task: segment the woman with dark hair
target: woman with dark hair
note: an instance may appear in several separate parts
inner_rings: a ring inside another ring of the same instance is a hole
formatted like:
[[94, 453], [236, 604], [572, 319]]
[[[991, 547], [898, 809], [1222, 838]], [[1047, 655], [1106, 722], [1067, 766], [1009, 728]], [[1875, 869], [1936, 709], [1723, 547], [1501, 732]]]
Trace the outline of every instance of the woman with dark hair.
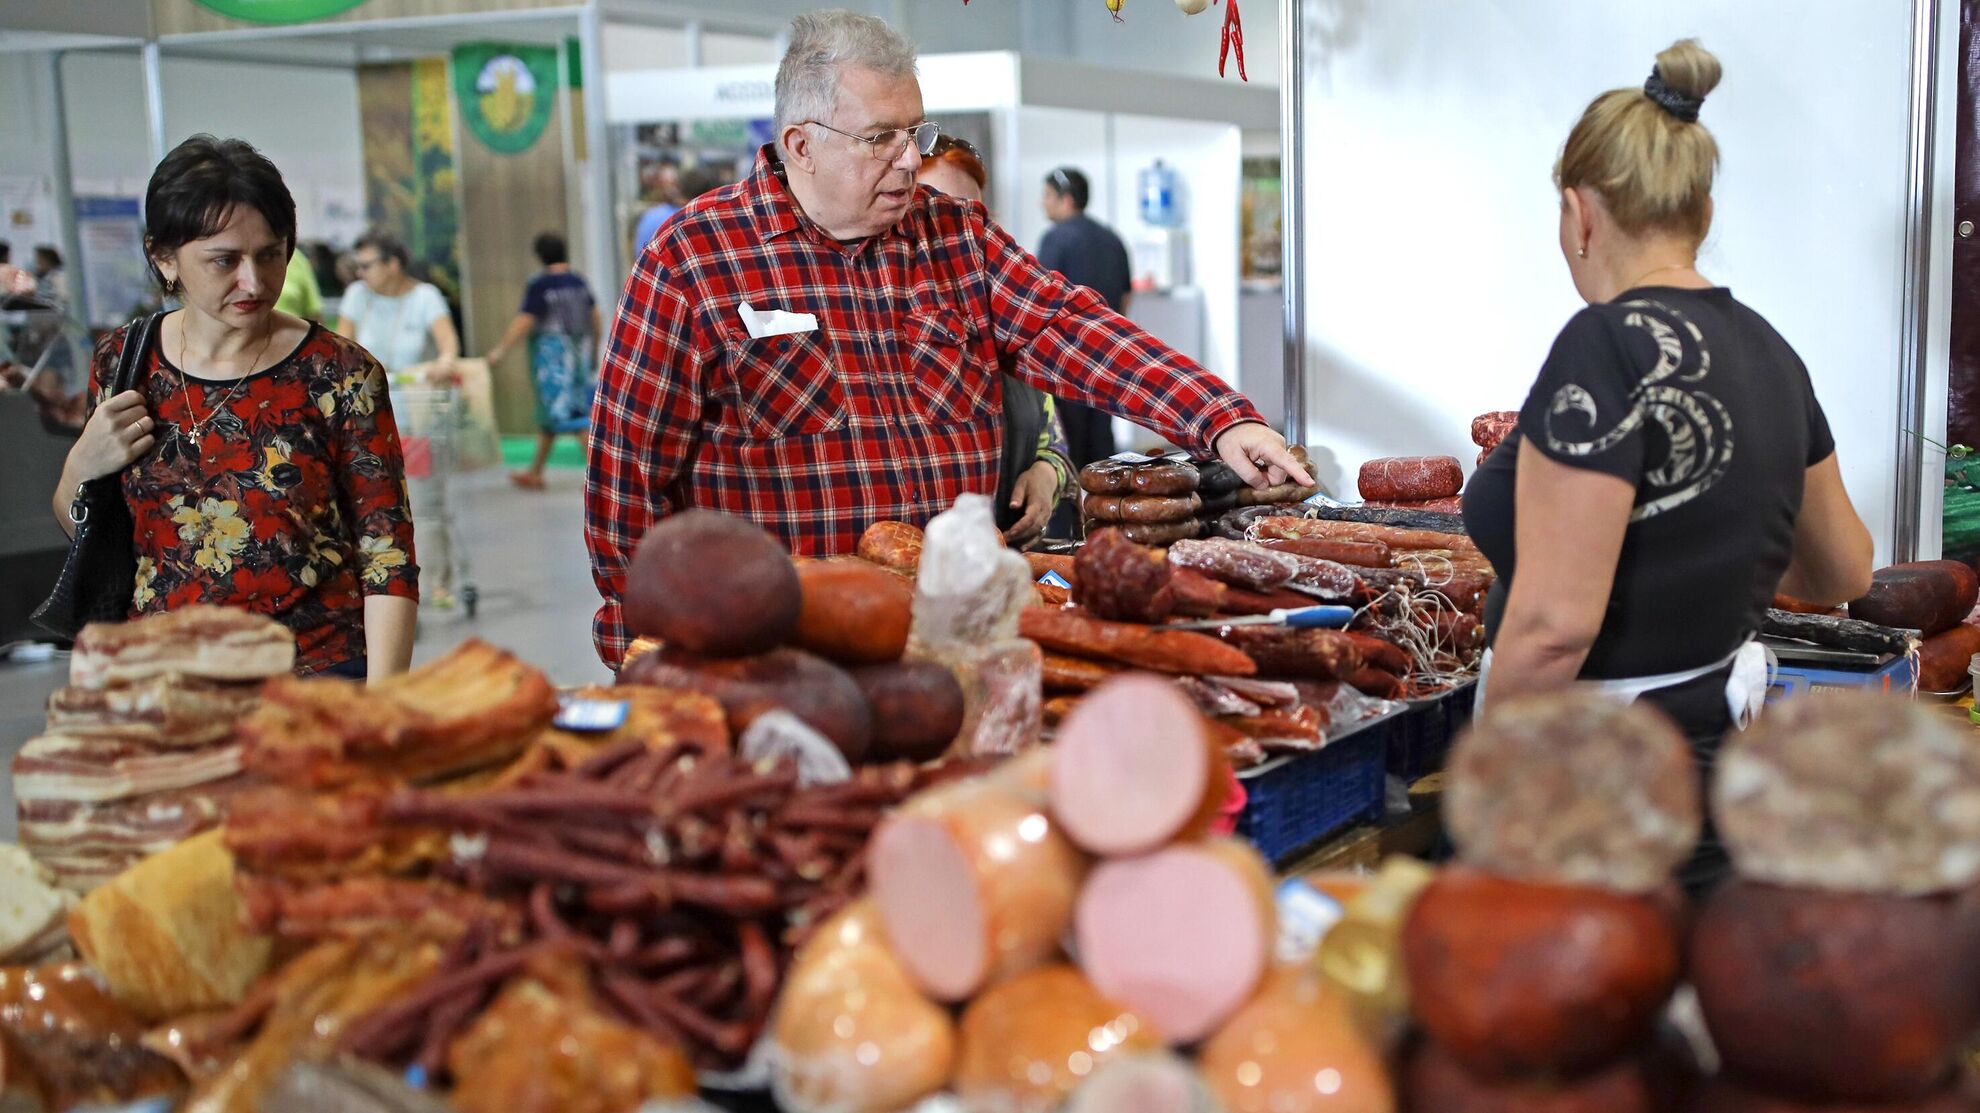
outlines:
[[596, 386], [596, 345], [603, 326], [597, 303], [584, 279], [571, 270], [565, 239], [552, 231], [537, 235], [532, 247], [544, 269], [527, 283], [519, 312], [503, 336], [487, 353], [489, 364], [499, 364], [513, 347], [527, 338], [537, 398], [536, 417], [540, 431], [535, 456], [528, 470], [512, 473], [511, 481], [519, 487], [541, 490], [545, 485], [543, 474], [557, 434], [564, 433], [583, 434], [588, 427], [590, 409]]
[[359, 238], [353, 246], [358, 283], [347, 289], [340, 306], [337, 332], [355, 340], [392, 372], [433, 360], [447, 366], [460, 356], [460, 341], [445, 297], [434, 284], [420, 281], [410, 273], [410, 253], [402, 241], [382, 232], [373, 231]]
[[145, 198], [146, 251], [155, 279], [183, 306], [161, 320], [154, 349], [144, 353], [135, 389], [103, 398], [130, 325], [103, 338], [90, 368], [94, 410], [68, 457], [54, 503], [57, 519], [70, 532], [69, 501], [82, 482], [119, 471], [135, 523], [136, 572], [132, 617], [198, 604], [234, 606], [270, 616], [295, 631], [297, 673], [378, 679], [408, 667], [413, 637], [418, 575], [403, 482], [403, 462], [382, 366], [361, 347], [319, 326], [274, 310], [295, 241], [295, 204], [276, 168], [248, 143], [198, 135], [179, 145], [156, 167]]
[[[1058, 420], [1055, 399], [1008, 374], [1002, 376], [1004, 445], [995, 504], [997, 521], [1008, 543], [1021, 549], [1042, 537], [1055, 508], [1073, 487], [1074, 473], [1067, 451], [1066, 435]], [[938, 136], [931, 154], [921, 162], [917, 181], [944, 194], [982, 203], [988, 174], [974, 145], [946, 134]]]

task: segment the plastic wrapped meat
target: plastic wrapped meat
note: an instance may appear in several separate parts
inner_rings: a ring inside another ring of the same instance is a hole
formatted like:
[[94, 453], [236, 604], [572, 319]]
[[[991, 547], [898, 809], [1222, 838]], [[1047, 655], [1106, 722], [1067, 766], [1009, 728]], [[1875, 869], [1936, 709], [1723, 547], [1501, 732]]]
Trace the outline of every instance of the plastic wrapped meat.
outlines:
[[983, 646], [953, 647], [929, 658], [951, 669], [963, 689], [965, 708], [963, 725], [950, 752], [956, 756], [979, 757], [1010, 755], [1038, 743], [1042, 729], [1043, 652], [1037, 643], [1023, 638], [1014, 638]]
[[1932, 709], [1895, 698], [1843, 691], [1817, 699], [1790, 700], [1768, 709], [1752, 729], [1731, 737], [1719, 760], [1713, 798], [1715, 814], [1738, 873], [1752, 880], [1833, 891], [1913, 895], [1960, 889], [1980, 882], [1980, 747]]
[[1292, 581], [1300, 571], [1299, 561], [1291, 555], [1273, 552], [1256, 545], [1223, 539], [1179, 540], [1169, 548], [1168, 561], [1176, 567], [1196, 571], [1211, 578], [1246, 590], [1267, 591], [1281, 587]]
[[995, 524], [990, 498], [979, 495], [962, 495], [951, 509], [935, 517], [928, 526], [920, 562], [912, 625], [912, 643], [931, 653], [941, 653], [949, 647], [980, 646], [1017, 637], [1018, 616], [1035, 598], [1028, 561], [1007, 548]]

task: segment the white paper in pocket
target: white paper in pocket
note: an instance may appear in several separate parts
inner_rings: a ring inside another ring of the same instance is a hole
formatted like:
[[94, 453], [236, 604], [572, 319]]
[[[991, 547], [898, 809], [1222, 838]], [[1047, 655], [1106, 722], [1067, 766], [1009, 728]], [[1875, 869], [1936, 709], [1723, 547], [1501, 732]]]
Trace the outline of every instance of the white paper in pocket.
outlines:
[[755, 310], [746, 302], [739, 305], [739, 315], [749, 337], [753, 339], [816, 331], [818, 327], [817, 318], [814, 314], [794, 313], [777, 310]]

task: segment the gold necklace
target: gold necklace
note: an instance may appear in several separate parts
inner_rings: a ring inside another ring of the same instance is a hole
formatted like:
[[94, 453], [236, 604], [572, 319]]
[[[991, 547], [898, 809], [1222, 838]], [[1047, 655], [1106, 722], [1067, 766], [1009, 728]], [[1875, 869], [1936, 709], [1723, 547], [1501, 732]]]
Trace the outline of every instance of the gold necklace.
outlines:
[[1695, 261], [1681, 264], [1668, 264], [1643, 273], [1623, 287], [1624, 290], [1633, 289], [1645, 279], [1651, 276], [1665, 271], [1680, 270], [1695, 270]]
[[272, 320], [263, 344], [251, 364], [248, 372], [238, 377], [219, 404], [211, 408], [205, 419], [198, 419], [190, 397], [188, 366], [186, 356], [188, 342], [186, 324], [182, 318], [179, 367], [181, 378], [182, 394], [188, 415], [192, 419], [186, 430], [196, 454], [202, 449], [202, 430], [230, 404], [246, 379], [252, 375], [270, 346], [277, 327]]

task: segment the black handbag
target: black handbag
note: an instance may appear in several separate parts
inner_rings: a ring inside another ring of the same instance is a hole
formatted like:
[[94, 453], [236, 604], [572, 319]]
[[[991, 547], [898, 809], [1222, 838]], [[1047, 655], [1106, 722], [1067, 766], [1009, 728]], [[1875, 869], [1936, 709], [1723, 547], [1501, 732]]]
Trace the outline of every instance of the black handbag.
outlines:
[[[121, 470], [82, 483], [67, 511], [75, 527], [66, 561], [51, 593], [31, 617], [36, 624], [59, 637], [72, 641], [85, 625], [95, 622], [119, 622], [127, 619], [132, 603], [136, 571], [134, 520], [121, 488]], [[133, 388], [162, 318], [162, 311], [134, 322], [125, 335], [107, 399]]]

